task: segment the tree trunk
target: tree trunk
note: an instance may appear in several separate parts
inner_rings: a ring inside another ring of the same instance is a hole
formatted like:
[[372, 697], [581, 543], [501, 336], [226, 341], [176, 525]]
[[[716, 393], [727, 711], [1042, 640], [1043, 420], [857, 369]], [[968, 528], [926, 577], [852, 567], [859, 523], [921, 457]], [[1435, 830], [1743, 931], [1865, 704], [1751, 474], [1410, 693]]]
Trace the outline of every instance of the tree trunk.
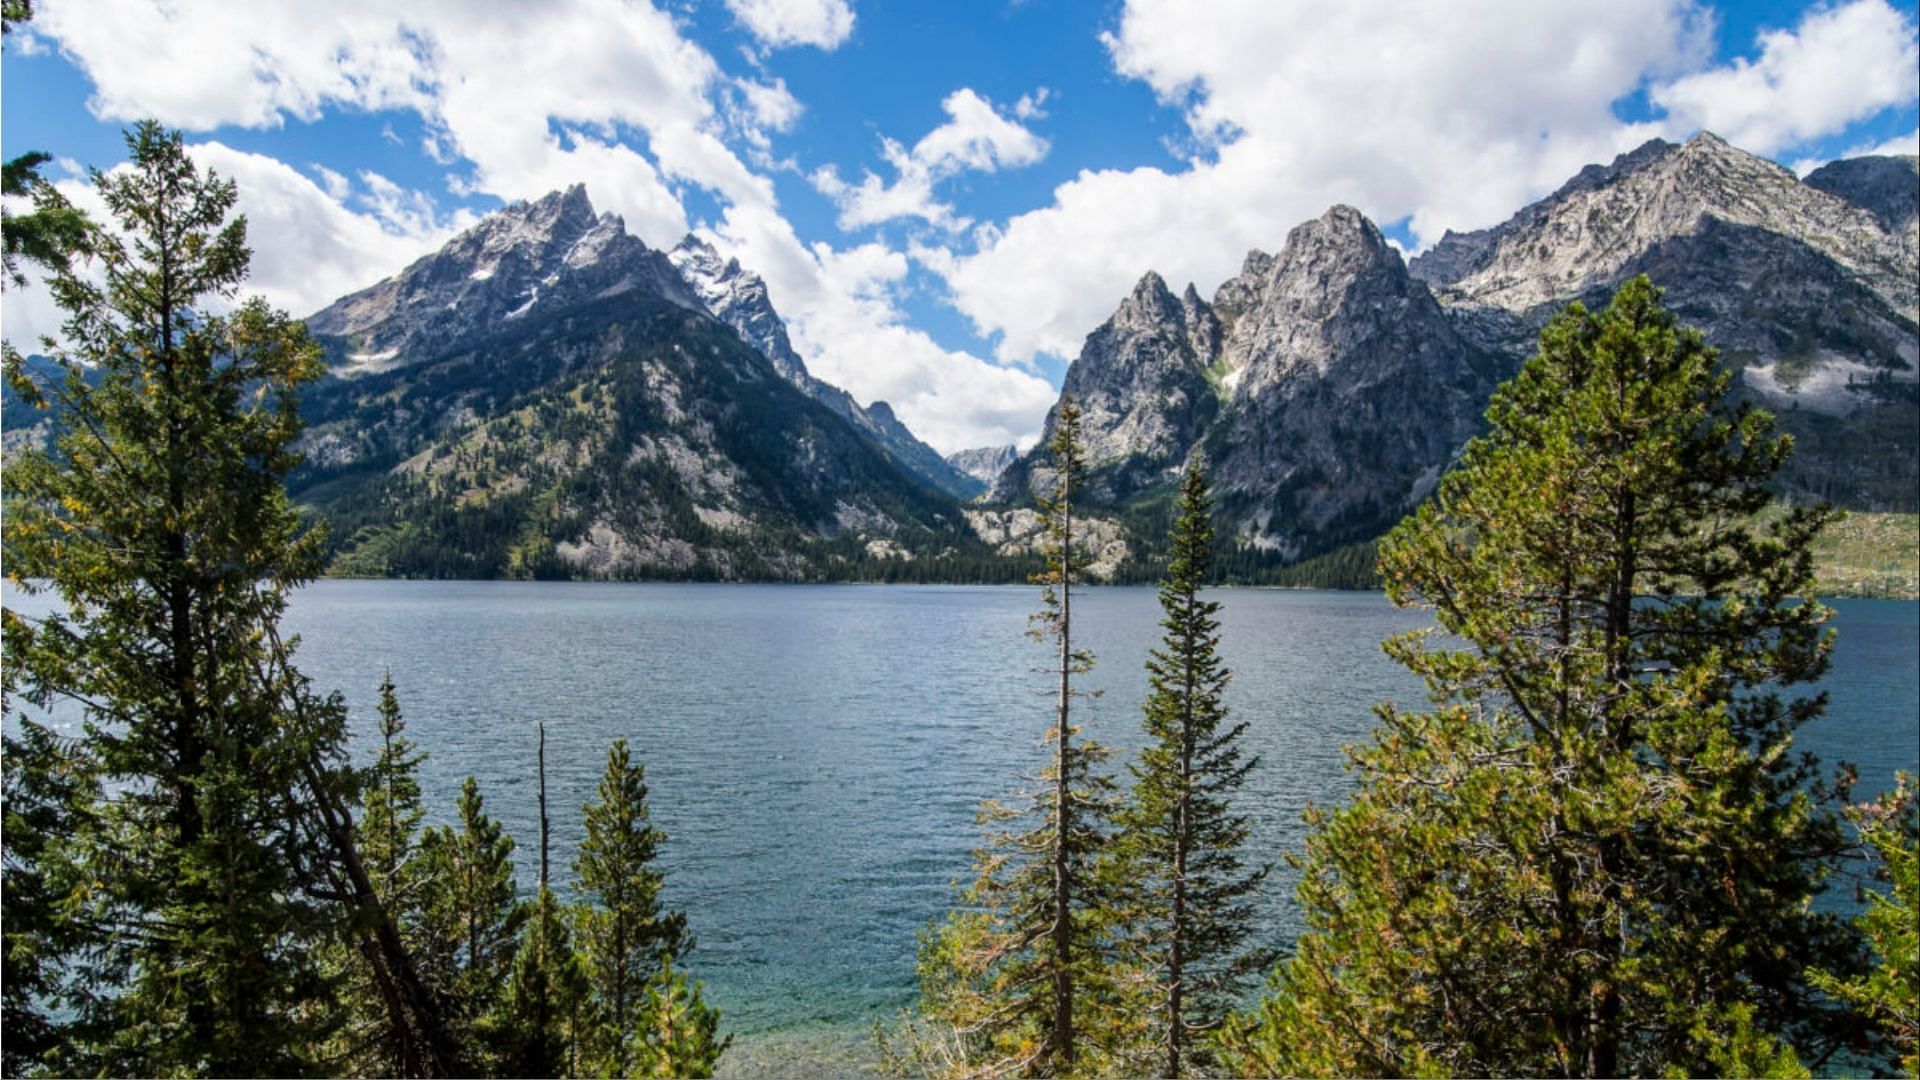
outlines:
[[1072, 527], [1070, 465], [1063, 468], [1060, 577], [1060, 646], [1057, 718], [1055, 836], [1053, 858], [1054, 888], [1054, 923], [1052, 929], [1054, 1013], [1052, 1022], [1056, 1069], [1063, 1072], [1072, 1068], [1074, 1056], [1073, 981], [1070, 967], [1072, 946], [1071, 889], [1068, 860], [1072, 813], [1070, 794], [1070, 678], [1072, 667], [1071, 626]]

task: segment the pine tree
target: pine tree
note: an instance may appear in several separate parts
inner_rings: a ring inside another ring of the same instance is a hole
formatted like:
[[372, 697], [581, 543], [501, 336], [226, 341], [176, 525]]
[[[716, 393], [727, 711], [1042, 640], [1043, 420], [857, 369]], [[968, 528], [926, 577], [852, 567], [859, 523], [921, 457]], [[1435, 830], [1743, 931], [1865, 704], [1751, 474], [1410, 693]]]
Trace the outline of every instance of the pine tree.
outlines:
[[416, 851], [423, 812], [417, 770], [426, 757], [405, 734], [405, 724], [390, 671], [380, 684], [378, 708], [381, 750], [366, 779], [358, 828], [361, 850], [381, 894], [393, 911], [400, 913], [412, 906], [414, 889], [409, 869]]
[[665, 878], [653, 863], [667, 834], [650, 824], [643, 765], [633, 764], [625, 739], [613, 742], [595, 800], [585, 805], [585, 836], [574, 863], [580, 891], [591, 904], [580, 911], [578, 937], [598, 1016], [591, 1044], [592, 1061], [609, 1075], [625, 1076], [633, 1059], [635, 1026], [649, 982], [661, 971], [668, 957], [686, 955], [695, 946], [683, 914], [663, 909], [660, 894]]
[[720, 1013], [704, 1001], [700, 984], [688, 980], [685, 974], [673, 968], [671, 957], [666, 957], [647, 986], [639, 1010], [639, 1030], [634, 1041], [633, 1059], [628, 1076], [705, 1078], [713, 1076], [719, 1060], [732, 1038], [717, 1036]]
[[1254, 912], [1250, 901], [1271, 867], [1247, 867], [1238, 852], [1250, 832], [1250, 818], [1232, 811], [1228, 800], [1256, 763], [1238, 745], [1246, 723], [1228, 724], [1222, 695], [1230, 675], [1218, 657], [1220, 604], [1201, 597], [1211, 569], [1215, 537], [1207, 482], [1197, 463], [1186, 471], [1177, 503], [1166, 574], [1159, 593], [1164, 637], [1147, 662], [1151, 691], [1144, 705], [1147, 744], [1142, 752], [1129, 805], [1122, 812], [1107, 871], [1126, 896], [1124, 952], [1143, 973], [1149, 990], [1141, 1004], [1149, 1013], [1156, 1058], [1140, 1065], [1174, 1078], [1188, 1065], [1206, 1067], [1209, 1059], [1203, 1037], [1217, 1027], [1247, 988], [1248, 977], [1273, 962], [1270, 954], [1248, 948]]
[[1247, 1073], [1625, 1075], [1795, 1069], [1794, 1052], [1817, 1064], [1848, 1034], [1836, 1008], [1810, 991], [1804, 972], [1815, 960], [1852, 964], [1844, 927], [1809, 907], [1841, 842], [1835, 821], [1808, 797], [1812, 765], [1788, 754], [1794, 729], [1821, 711], [1822, 697], [1783, 702], [1776, 688], [1818, 677], [1828, 662], [1827, 609], [1810, 598], [1812, 538], [1831, 513], [1803, 507], [1764, 527], [1752, 515], [1770, 500], [1765, 485], [1791, 448], [1763, 413], [1721, 405], [1730, 381], [1696, 331], [1680, 328], [1642, 277], [1624, 285], [1601, 315], [1574, 305], [1545, 328], [1539, 352], [1492, 399], [1489, 435], [1474, 441], [1438, 493], [1382, 543], [1381, 566], [1393, 601], [1430, 607], [1449, 640], [1415, 632], [1389, 641], [1387, 652], [1427, 681], [1436, 708], [1419, 714], [1381, 705], [1375, 744], [1351, 753], [1360, 781], [1350, 806], [1314, 813], [1299, 897], [1309, 926], [1258, 1013], [1237, 1023], [1226, 1039], [1234, 1065]]
[[1054, 647], [1054, 725], [1045, 738], [1050, 760], [1025, 808], [990, 802], [980, 811], [988, 841], [975, 855], [977, 875], [954, 914], [922, 936], [919, 1017], [907, 1033], [911, 1069], [957, 1075], [1053, 1075], [1098, 1070], [1113, 1041], [1099, 1030], [1082, 1039], [1086, 1005], [1112, 997], [1104, 939], [1110, 902], [1095, 872], [1115, 806], [1111, 778], [1095, 771], [1108, 752], [1084, 738], [1072, 720], [1073, 678], [1090, 670], [1093, 656], [1073, 643], [1072, 590], [1080, 579], [1074, 513], [1086, 466], [1077, 405], [1067, 396], [1059, 408], [1051, 445], [1054, 491], [1039, 502], [1048, 526], [1044, 571], [1034, 579], [1042, 586], [1042, 611], [1034, 617], [1033, 637]]
[[[269, 1074], [306, 1071], [335, 1016], [311, 1005], [332, 995], [316, 957], [342, 914], [325, 880], [338, 855], [310, 810], [350, 791], [342, 706], [314, 695], [293, 669], [275, 629], [290, 590], [318, 572], [320, 547], [286, 499], [281, 481], [297, 462], [295, 390], [320, 372], [319, 352], [301, 328], [257, 299], [217, 316], [199, 306], [231, 299], [248, 266], [244, 219], [231, 219], [234, 185], [195, 168], [178, 137], [148, 122], [129, 132], [130, 166], [92, 179], [120, 231], [97, 230], [86, 245], [101, 274], [96, 280], [55, 264], [49, 285], [66, 313], [63, 385], [49, 389], [65, 426], [53, 453], [21, 452], [6, 465], [8, 577], [25, 593], [52, 588], [63, 612], [39, 621], [5, 612], [6, 684], [30, 704], [77, 703], [87, 722], [72, 755], [114, 795], [90, 807], [80, 850], [86, 888], [62, 901], [63, 917], [92, 938], [61, 961], [89, 997], [76, 1017], [92, 1034], [72, 1042], [68, 1068], [136, 1073], [203, 1071]], [[47, 401], [10, 350], [5, 364], [12, 388], [37, 406]]]
[[[518, 901], [512, 862], [514, 842], [486, 812], [475, 778], [465, 779], [457, 804], [458, 826], [431, 827], [423, 834], [417, 858], [420, 865], [420, 952], [422, 972], [450, 1005], [450, 1027], [470, 1046], [495, 1050], [506, 1041], [496, 1024], [504, 988], [508, 985], [519, 932], [528, 915], [526, 905]], [[469, 1054], [489, 1066], [489, 1054]]]
[[[422, 901], [417, 856], [422, 813], [418, 769], [427, 756], [407, 738], [397, 690], [388, 671], [379, 688], [378, 715], [382, 749], [363, 777], [359, 817], [352, 828], [367, 872], [385, 913], [405, 939], [418, 945]], [[386, 1007], [387, 988], [377, 957], [369, 954], [363, 936], [347, 933], [334, 952], [330, 963], [344, 976], [343, 1002], [347, 1018], [337, 1059], [343, 1067], [360, 1074], [399, 1075], [416, 1070], [415, 1031]]]

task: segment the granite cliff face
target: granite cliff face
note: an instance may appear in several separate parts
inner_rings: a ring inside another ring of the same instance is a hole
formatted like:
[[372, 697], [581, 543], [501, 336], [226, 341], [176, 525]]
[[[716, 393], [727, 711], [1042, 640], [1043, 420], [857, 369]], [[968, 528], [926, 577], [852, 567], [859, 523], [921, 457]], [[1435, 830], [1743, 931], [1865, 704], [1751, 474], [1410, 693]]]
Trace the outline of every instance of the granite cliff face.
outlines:
[[1457, 334], [1428, 290], [1409, 276], [1402, 260], [1370, 221], [1351, 207], [1340, 206], [1293, 230], [1277, 255], [1249, 260], [1255, 278], [1230, 281], [1220, 291], [1252, 300], [1226, 330], [1218, 362], [1229, 396], [1220, 422], [1207, 441], [1221, 503], [1245, 541], [1293, 557], [1375, 535], [1427, 494], [1450, 455], [1470, 436], [1499, 373], [1492, 361]]
[[1813, 171], [1804, 179], [1807, 185], [1834, 195], [1871, 212], [1889, 233], [1905, 237], [1911, 247], [1917, 218], [1920, 214], [1920, 156], [1899, 156], [1867, 156], [1830, 162]]
[[846, 391], [812, 376], [791, 344], [784, 322], [774, 307], [762, 277], [741, 267], [737, 259], [723, 259], [711, 245], [690, 233], [667, 256], [710, 312], [737, 332], [743, 341], [761, 353], [788, 382], [848, 421], [912, 475], [955, 498], [969, 498], [985, 489], [981, 483], [951, 465], [936, 451], [913, 435], [885, 402], [875, 402], [863, 408]]
[[[728, 319], [718, 318], [666, 257], [624, 233], [617, 218], [596, 215], [578, 187], [502, 211], [386, 281], [343, 299], [307, 321], [333, 357], [334, 370], [305, 400], [307, 466], [293, 479], [293, 495], [328, 518], [342, 571], [422, 576], [517, 576], [814, 578], [855, 572], [862, 563], [973, 545], [953, 502], [911, 477], [841, 415], [795, 386], [774, 358], [785, 335], [746, 275], [737, 275]], [[766, 345], [745, 343], [735, 323], [767, 330]]]
[[[1572, 300], [1603, 306], [1620, 282], [1644, 272], [1666, 290], [1668, 307], [1704, 332], [1739, 376], [1740, 394], [1774, 411], [1798, 448], [1780, 483], [1786, 493], [1867, 509], [1913, 510], [1920, 471], [1916, 254], [1920, 173], [1913, 158], [1859, 159], [1827, 165], [1802, 182], [1789, 171], [1702, 133], [1682, 146], [1655, 140], [1605, 165], [1588, 166], [1555, 192], [1494, 228], [1447, 236], [1408, 265], [1360, 212], [1341, 206], [1295, 229], [1274, 255], [1257, 251], [1204, 303], [1191, 287], [1178, 299], [1151, 273], [1087, 341], [1062, 388], [1083, 405], [1095, 507], [1150, 509], [1169, 478], [1198, 454], [1211, 461], [1224, 522], [1243, 544], [1293, 560], [1378, 535], [1428, 493], [1467, 439], [1480, 430], [1487, 396], [1531, 352], [1541, 325]], [[1001, 474], [989, 497], [1002, 504], [1022, 504], [1045, 481], [1052, 414], [1041, 443]]]
[[[1250, 253], [1239, 275], [1222, 284], [1209, 304], [1191, 287], [1178, 299], [1151, 273], [1088, 340], [1062, 388], [1082, 405], [1094, 503], [1116, 503], [1170, 480], [1197, 453], [1210, 459], [1219, 503], [1242, 542], [1293, 558], [1377, 533], [1427, 492], [1450, 454], [1468, 437], [1494, 377], [1486, 357], [1459, 338], [1428, 290], [1409, 276], [1401, 259], [1363, 215], [1343, 205], [1294, 230], [1278, 254]], [[993, 492], [1002, 501], [1019, 501], [1051, 478], [1046, 447], [1055, 419], [1050, 414], [1041, 444], [1003, 473]]]
[[[1068, 369], [1062, 395], [1070, 395], [1083, 411], [1082, 428], [1096, 501], [1109, 502], [1123, 499], [1178, 472], [1192, 446], [1212, 421], [1221, 403], [1207, 372], [1220, 335], [1211, 311], [1190, 288], [1185, 297], [1174, 297], [1158, 274], [1146, 274], [1109, 320], [1087, 337], [1080, 360]], [[994, 483], [994, 498], [1006, 499], [1049, 476], [1045, 444], [1050, 441], [1058, 412], [1057, 404], [1047, 417], [1040, 447], [1010, 465]]]

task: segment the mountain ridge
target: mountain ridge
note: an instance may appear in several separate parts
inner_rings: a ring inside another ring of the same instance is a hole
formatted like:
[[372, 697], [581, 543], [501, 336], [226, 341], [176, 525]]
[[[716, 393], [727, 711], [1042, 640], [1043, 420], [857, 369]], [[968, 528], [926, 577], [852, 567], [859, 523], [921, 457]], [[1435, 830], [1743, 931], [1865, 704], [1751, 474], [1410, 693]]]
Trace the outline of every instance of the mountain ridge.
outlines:
[[[1547, 318], [1576, 299], [1596, 306], [1631, 275], [1649, 273], [1681, 320], [1702, 327], [1737, 376], [1740, 397], [1773, 409], [1800, 447], [1781, 480], [1791, 498], [1829, 498], [1860, 509], [1911, 512], [1920, 496], [1914, 429], [1920, 425], [1914, 218], [1901, 212], [1916, 175], [1913, 159], [1849, 159], [1802, 179], [1705, 132], [1681, 145], [1655, 139], [1606, 163], [1587, 166], [1551, 193], [1491, 228], [1448, 235], [1407, 263], [1360, 211], [1341, 205], [1294, 229], [1276, 253], [1255, 250], [1207, 302], [1189, 285], [1181, 302], [1150, 272], [1088, 338], [1062, 383], [1083, 407], [1092, 509], [1118, 513], [1140, 531], [1173, 473], [1198, 457], [1209, 461], [1232, 542], [1291, 562], [1377, 536], [1427, 494], [1480, 422], [1491, 387], [1517, 370]], [[1057, 403], [1038, 444], [1002, 473], [987, 498], [996, 506], [1022, 505], [1044, 480]], [[1211, 405], [1193, 403], [1201, 375], [1213, 391]]]

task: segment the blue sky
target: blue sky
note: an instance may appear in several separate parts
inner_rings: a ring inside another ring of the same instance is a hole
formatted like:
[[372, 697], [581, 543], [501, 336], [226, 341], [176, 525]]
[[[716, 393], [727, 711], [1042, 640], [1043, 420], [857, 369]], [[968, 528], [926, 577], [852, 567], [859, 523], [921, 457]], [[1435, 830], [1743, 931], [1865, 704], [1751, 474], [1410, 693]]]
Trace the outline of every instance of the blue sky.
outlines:
[[[887, 398], [913, 428], [942, 449], [1032, 438], [1079, 343], [1147, 269], [1210, 294], [1251, 248], [1278, 249], [1290, 228], [1341, 201], [1360, 207], [1407, 250], [1502, 219], [1579, 169], [1655, 137], [1682, 139], [1704, 128], [1793, 168], [1860, 151], [1916, 152], [1916, 0], [1699, 4], [1685, 0], [1280, 3], [1276, 0], [921, 3], [803, 0], [682, 2], [462, 0], [121, 4], [104, 20], [97, 5], [41, 0], [32, 25], [8, 38], [0, 80], [0, 140], [6, 155], [44, 148], [75, 199], [88, 194], [69, 164], [114, 165], [125, 123], [149, 115], [185, 130], [201, 162], [239, 180], [256, 250], [254, 287], [299, 315], [392, 272], [490, 210], [577, 180], [649, 244], [667, 247], [692, 228], [764, 275], [811, 368], [866, 400]], [[29, 288], [6, 296], [5, 336], [26, 343], [57, 325], [44, 296]]]

